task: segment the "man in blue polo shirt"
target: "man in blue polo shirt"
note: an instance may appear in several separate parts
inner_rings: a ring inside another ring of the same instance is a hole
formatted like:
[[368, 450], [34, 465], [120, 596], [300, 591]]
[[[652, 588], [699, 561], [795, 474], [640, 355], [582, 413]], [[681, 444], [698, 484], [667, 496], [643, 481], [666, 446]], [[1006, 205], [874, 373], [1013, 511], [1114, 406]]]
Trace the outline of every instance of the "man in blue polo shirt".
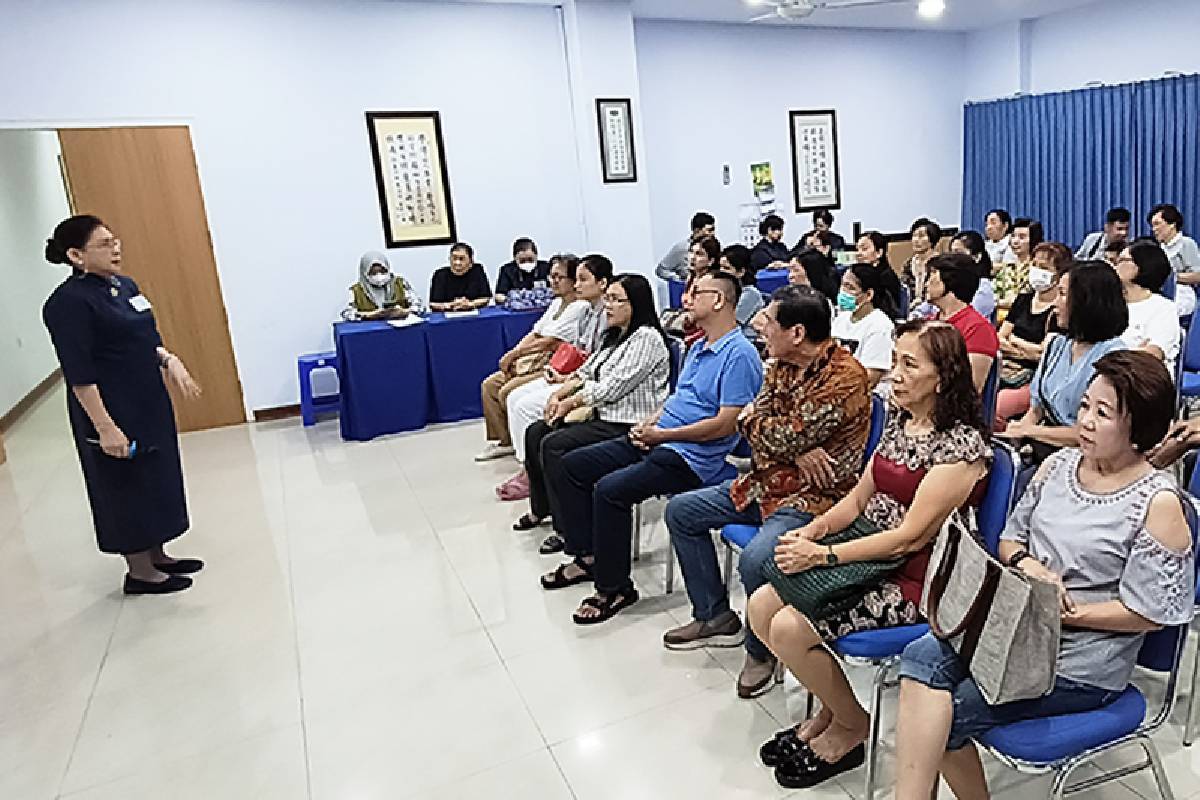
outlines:
[[716, 482], [738, 438], [736, 423], [742, 408], [754, 400], [763, 380], [763, 367], [757, 350], [740, 331], [735, 314], [740, 287], [736, 278], [725, 272], [712, 272], [697, 279], [693, 291], [693, 318], [706, 336], [687, 353], [676, 390], [659, 413], [633, 427], [628, 436], [571, 451], [562, 461], [567, 479], [559, 495], [566, 541], [565, 553], [574, 559], [541, 578], [544, 589], [557, 589], [591, 580], [595, 582], [596, 593], [585, 600], [573, 616], [578, 625], [603, 622], [639, 598], [631, 578], [631, 521], [633, 505], [653, 496], [677, 494]]

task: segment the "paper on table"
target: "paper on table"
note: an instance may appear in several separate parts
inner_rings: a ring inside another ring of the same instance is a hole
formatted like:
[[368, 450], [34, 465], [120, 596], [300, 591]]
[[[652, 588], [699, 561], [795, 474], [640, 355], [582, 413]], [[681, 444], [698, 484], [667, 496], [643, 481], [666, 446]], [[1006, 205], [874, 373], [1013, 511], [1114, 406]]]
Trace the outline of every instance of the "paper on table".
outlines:
[[415, 314], [411, 314], [401, 319], [396, 319], [388, 320], [388, 324], [396, 328], [403, 328], [422, 323], [425, 321], [423, 317]]
[[448, 311], [444, 313], [445, 318], [451, 319], [474, 316], [479, 316], [479, 310], [477, 309], [466, 311]]

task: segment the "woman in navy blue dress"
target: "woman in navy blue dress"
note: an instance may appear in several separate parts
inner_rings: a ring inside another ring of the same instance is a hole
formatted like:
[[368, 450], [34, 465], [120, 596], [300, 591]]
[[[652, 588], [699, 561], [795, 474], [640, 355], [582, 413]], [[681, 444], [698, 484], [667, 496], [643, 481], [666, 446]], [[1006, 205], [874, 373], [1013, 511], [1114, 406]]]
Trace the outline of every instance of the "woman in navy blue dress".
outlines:
[[85, 215], [68, 218], [57, 226], [45, 249], [48, 262], [71, 265], [73, 272], [49, 297], [42, 312], [67, 383], [70, 424], [85, 480], [100, 551], [124, 556], [129, 569], [124, 582], [125, 594], [164, 594], [187, 589], [204, 563], [195, 559], [175, 559], [164, 552], [163, 545], [185, 533], [189, 524], [173, 407], [163, 379], [170, 380], [185, 397], [199, 397], [200, 390], [178, 357], [163, 348], [150, 304], [132, 279], [121, 275], [121, 242], [97, 217]]

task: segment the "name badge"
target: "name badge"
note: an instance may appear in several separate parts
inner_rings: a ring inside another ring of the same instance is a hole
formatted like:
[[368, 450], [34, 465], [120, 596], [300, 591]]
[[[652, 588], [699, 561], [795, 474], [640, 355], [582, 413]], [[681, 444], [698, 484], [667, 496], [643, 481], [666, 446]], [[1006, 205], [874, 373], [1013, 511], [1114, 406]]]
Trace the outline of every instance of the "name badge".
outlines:
[[133, 309], [138, 312], [144, 312], [151, 309], [151, 304], [145, 296], [140, 294], [129, 299], [129, 302]]

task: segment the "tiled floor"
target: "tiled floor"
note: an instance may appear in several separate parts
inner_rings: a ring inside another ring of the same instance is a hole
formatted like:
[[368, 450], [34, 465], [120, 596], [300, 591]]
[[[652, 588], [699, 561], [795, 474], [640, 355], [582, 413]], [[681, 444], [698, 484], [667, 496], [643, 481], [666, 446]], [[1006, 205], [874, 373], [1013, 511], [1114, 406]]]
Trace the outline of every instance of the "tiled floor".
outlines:
[[[786, 721], [788, 704], [780, 688], [758, 701], [739, 701], [732, 690], [741, 655], [735, 651], [675, 653], [661, 649], [659, 634], [689, 616], [685, 594], [662, 595], [664, 530], [657, 526], [635, 575], [647, 599], [606, 625], [579, 629], [568, 618], [583, 588], [548, 594], [537, 588], [537, 574], [556, 563], [534, 552], [542, 531], [517, 535], [509, 526], [523, 508], [496, 501], [491, 488], [514, 469], [511, 461], [475, 464], [482, 426], [465, 424], [362, 444], [342, 443], [334, 420], [306, 430], [294, 420], [187, 435], [182, 439], [194, 527], [175, 550], [209, 561], [192, 590], [169, 598], [125, 599], [118, 593], [122, 565], [95, 552], [79, 470], [69, 443], [61, 390], [34, 410], [8, 436], [9, 463], [0, 469], [0, 798], [7, 800], [146, 798], [373, 800], [397, 798], [688, 798], [785, 797], [755, 758], [757, 746]], [[1159, 736], [1178, 798], [1200, 797], [1200, 751], [1182, 750], [1178, 723]], [[1034, 797], [1047, 785], [992, 767], [996, 787], [1012, 798]], [[796, 797], [861, 797], [861, 771]], [[1149, 779], [1139, 776], [1089, 795], [1102, 798], [1153, 797]], [[884, 781], [891, 776], [890, 748], [884, 759]]]

